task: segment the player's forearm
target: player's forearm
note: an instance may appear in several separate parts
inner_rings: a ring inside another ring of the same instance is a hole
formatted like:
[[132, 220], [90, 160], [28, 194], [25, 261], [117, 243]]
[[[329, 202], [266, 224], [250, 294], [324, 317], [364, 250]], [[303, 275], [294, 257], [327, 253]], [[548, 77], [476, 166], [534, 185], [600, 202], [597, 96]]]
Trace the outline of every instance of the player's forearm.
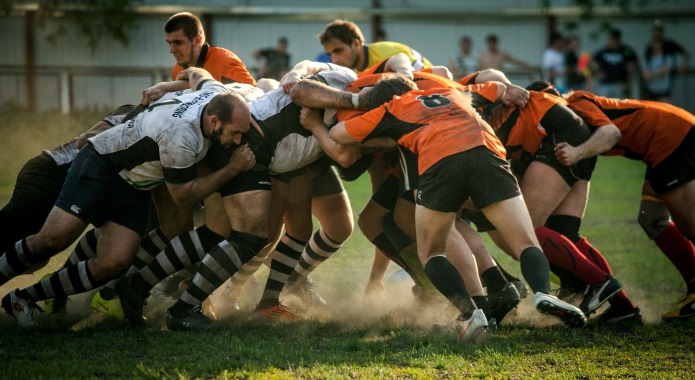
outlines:
[[356, 145], [354, 146], [348, 146], [342, 145], [333, 140], [329, 135], [329, 130], [325, 126], [317, 126], [312, 128], [312, 132], [318, 141], [324, 151], [328, 156], [339, 164], [344, 167], [348, 167], [354, 164], [360, 156], [360, 147]]
[[504, 73], [498, 70], [494, 69], [487, 69], [480, 71], [476, 77], [475, 83], [479, 84], [491, 81], [496, 81], [501, 82], [507, 85], [511, 84], [511, 83]]
[[323, 108], [354, 108], [352, 102], [352, 93], [339, 90], [333, 88], [312, 80], [302, 80], [293, 87], [290, 93], [291, 100], [296, 104], [302, 107], [318, 109]]
[[186, 184], [178, 186], [174, 185], [169, 185], [170, 192], [175, 203], [180, 206], [192, 206], [203, 200], [212, 194], [238, 174], [238, 172], [229, 164], [220, 169], [208, 175], [198, 177], [194, 180]]
[[577, 147], [580, 160], [596, 156], [605, 152], [612, 148], [621, 138], [621, 134], [618, 128], [615, 125], [609, 124], [600, 127], [590, 136], [588, 140], [578, 146]]

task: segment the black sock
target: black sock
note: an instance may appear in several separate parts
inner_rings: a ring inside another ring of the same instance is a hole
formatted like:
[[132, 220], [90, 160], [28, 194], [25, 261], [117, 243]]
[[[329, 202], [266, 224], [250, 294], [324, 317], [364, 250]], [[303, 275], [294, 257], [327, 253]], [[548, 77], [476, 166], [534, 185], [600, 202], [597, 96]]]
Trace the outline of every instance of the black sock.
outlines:
[[500, 265], [500, 263], [493, 259], [495, 262], [499, 270], [503, 275], [508, 282], [516, 281], [520, 281], [520, 279], [511, 274], [507, 271], [505, 270], [503, 266]]
[[504, 275], [502, 273], [497, 266], [494, 266], [489, 268], [481, 274], [481, 281], [483, 285], [487, 288], [488, 293], [501, 291], [508, 282]]
[[454, 266], [443, 256], [435, 256], [429, 260], [425, 266], [425, 272], [432, 283], [437, 289], [441, 293], [454, 304], [457, 308], [463, 312], [471, 309], [475, 309], [475, 305], [466, 289], [462, 278]]
[[548, 260], [540, 249], [536, 247], [528, 247], [520, 254], [520, 263], [522, 274], [534, 293], [539, 292], [546, 294], [550, 294], [550, 276]]
[[473, 296], [472, 298], [477, 308], [483, 310], [483, 311], [487, 318], [490, 318], [490, 313], [488, 300], [486, 296]]

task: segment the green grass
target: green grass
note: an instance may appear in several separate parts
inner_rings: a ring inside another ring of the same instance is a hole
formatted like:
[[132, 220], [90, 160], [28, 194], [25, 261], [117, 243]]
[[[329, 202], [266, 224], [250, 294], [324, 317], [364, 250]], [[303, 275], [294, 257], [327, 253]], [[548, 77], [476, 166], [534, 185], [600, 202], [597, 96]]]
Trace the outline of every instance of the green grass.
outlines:
[[[660, 323], [659, 316], [686, 289], [677, 271], [644, 234], [636, 221], [644, 165], [621, 158], [600, 158], [592, 183], [591, 195], [582, 231], [605, 255], [630, 296], [640, 306], [647, 321], [645, 326], [622, 330], [598, 327], [570, 330], [534, 312], [530, 298], [525, 299], [498, 333], [475, 347], [456, 344], [457, 331], [450, 321], [457, 313], [439, 302], [428, 308], [412, 306], [412, 298], [406, 281], [385, 281], [389, 297], [369, 302], [362, 299], [374, 248], [356, 231], [343, 248], [312, 275], [330, 306], [326, 311], [307, 310], [296, 304], [298, 310], [312, 317], [308, 322], [264, 324], [248, 320], [267, 274], [265, 266], [255, 275], [260, 283], [246, 286], [240, 315], [230, 315], [217, 310], [227, 329], [203, 333], [170, 332], [163, 327], [163, 311], [172, 301], [150, 300], [147, 310], [148, 321], [143, 327], [133, 328], [109, 321], [72, 330], [74, 323], [88, 314], [88, 296], [75, 297], [69, 306], [76, 315], [65, 320], [47, 320], [39, 331], [20, 331], [8, 315], [0, 315], [0, 378], [424, 378], [693, 378], [695, 374], [695, 319], [681, 323]], [[4, 139], [0, 143], [0, 203], [9, 199], [15, 176], [22, 164], [45, 148], [50, 148], [79, 134], [99, 119], [100, 115], [19, 114], [13, 113], [3, 128]], [[347, 185], [356, 215], [370, 195], [367, 177]], [[23, 276], [0, 288], [0, 295], [16, 287], [30, 284], [45, 272], [55, 269], [67, 253], [62, 253], [36, 274]], [[518, 265], [489, 243], [490, 250], [511, 273], [519, 274]], [[396, 270], [391, 265], [386, 279]]]

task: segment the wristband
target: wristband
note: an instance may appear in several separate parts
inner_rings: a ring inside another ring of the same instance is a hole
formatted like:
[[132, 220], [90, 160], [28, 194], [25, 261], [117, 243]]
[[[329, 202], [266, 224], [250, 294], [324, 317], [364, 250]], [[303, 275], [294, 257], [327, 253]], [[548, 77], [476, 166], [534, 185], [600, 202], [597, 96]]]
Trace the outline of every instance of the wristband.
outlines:
[[352, 104], [354, 109], [357, 109], [358, 107], [359, 98], [359, 94], [357, 93], [353, 93], [352, 96]]

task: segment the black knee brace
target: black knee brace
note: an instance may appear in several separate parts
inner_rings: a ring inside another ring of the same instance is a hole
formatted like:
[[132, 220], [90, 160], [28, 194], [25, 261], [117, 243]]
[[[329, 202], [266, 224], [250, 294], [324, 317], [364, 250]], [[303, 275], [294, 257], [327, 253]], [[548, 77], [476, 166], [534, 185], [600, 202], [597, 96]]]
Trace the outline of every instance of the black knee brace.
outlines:
[[399, 229], [395, 222], [393, 212], [388, 212], [382, 220], [382, 226], [383, 232], [387, 237], [396, 250], [396, 252], [400, 252], [404, 248], [409, 245], [413, 242], [403, 231]]

